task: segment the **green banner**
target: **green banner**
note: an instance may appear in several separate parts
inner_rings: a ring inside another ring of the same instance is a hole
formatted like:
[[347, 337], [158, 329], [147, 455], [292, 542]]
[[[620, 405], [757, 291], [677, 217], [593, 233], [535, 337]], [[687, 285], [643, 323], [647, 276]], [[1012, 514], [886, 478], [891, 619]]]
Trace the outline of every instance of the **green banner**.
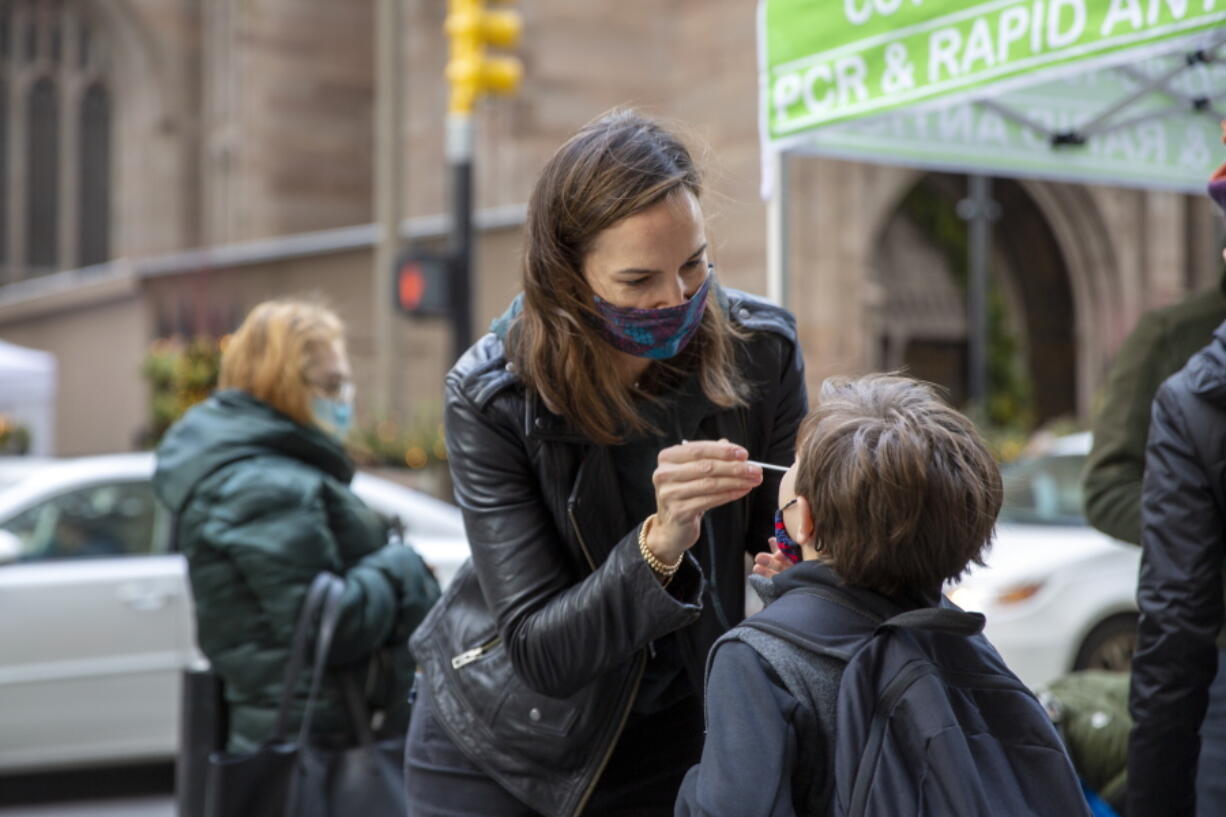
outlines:
[[925, 103], [947, 103], [1077, 73], [1114, 62], [1220, 42], [1226, 27], [1226, 0], [994, 0], [985, 3], [960, 0], [762, 0], [760, 10], [761, 103], [765, 141], [777, 143], [826, 125]]
[[[1119, 116], [1123, 124], [1089, 136], [1084, 145], [1052, 148], [1049, 133], [1079, 131], [1111, 101], [1135, 95], [1146, 77], [1165, 76], [1184, 63], [1182, 55], [1132, 62], [1125, 71], [1102, 70], [1030, 86], [993, 97], [991, 106], [968, 102], [947, 106], [894, 112], [822, 128], [810, 134], [796, 152], [963, 172], [977, 170], [995, 175], [1040, 178], [1203, 193], [1208, 178], [1226, 156], [1219, 141], [1221, 128], [1213, 115], [1192, 112], [1182, 99], [1203, 97], [1226, 90], [1226, 62], [1195, 66], [1177, 74], [1164, 89], [1155, 89], [1135, 100]], [[1021, 119], [1042, 129], [1020, 124]]]

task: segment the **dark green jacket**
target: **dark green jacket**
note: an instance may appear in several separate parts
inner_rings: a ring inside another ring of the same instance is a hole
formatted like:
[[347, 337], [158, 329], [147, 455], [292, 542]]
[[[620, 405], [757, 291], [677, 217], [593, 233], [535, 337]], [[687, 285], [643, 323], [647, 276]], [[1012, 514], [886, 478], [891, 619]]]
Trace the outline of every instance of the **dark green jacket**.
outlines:
[[1082, 780], [1106, 802], [1122, 813], [1126, 793], [1128, 741], [1132, 723], [1128, 708], [1129, 673], [1089, 670], [1070, 673], [1035, 691], [1056, 724], [1064, 740], [1075, 769]]
[[[343, 610], [330, 658], [333, 667], [324, 686], [311, 730], [329, 743], [346, 743], [353, 739], [335, 671], [343, 667], [368, 680], [367, 702], [387, 712], [386, 732], [405, 729], [408, 717], [407, 693], [415, 669], [405, 642], [437, 597], [439, 588], [418, 555], [408, 546], [387, 543], [387, 522], [361, 502], [348, 487], [354, 471], [340, 446], [317, 429], [305, 427], [242, 391], [222, 391], [191, 410], [168, 432], [157, 453], [154, 490], [178, 520], [178, 545], [188, 559], [199, 645], [225, 683], [230, 715], [230, 750], [243, 751], [271, 737], [292, 632], [308, 585], [321, 570], [344, 576]], [[290, 728], [296, 731], [305, 705], [306, 679], [295, 694]]]
[[1226, 317], [1225, 277], [1218, 288], [1193, 295], [1174, 305], [1145, 313], [1120, 348], [1108, 380], [1093, 432], [1093, 445], [1084, 476], [1084, 510], [1089, 523], [1106, 534], [1134, 544], [1140, 543], [1141, 487], [1152, 402], [1161, 383], [1184, 366], [1192, 355], [1209, 343], [1215, 330]]

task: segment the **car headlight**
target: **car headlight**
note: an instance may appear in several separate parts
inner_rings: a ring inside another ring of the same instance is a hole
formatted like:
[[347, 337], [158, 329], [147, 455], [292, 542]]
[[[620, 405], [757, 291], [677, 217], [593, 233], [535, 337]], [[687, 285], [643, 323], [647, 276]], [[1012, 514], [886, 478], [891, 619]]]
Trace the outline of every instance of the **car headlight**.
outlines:
[[1013, 586], [998, 593], [994, 600], [997, 605], [1011, 605], [1016, 604], [1031, 598], [1039, 592], [1043, 586], [1042, 582], [1032, 582]]
[[964, 610], [975, 612], [983, 612], [988, 606], [1006, 607], [1018, 604], [1035, 596], [1043, 588], [1043, 582], [1027, 582], [999, 588], [986, 588], [969, 585], [958, 585], [947, 592], [948, 598]]

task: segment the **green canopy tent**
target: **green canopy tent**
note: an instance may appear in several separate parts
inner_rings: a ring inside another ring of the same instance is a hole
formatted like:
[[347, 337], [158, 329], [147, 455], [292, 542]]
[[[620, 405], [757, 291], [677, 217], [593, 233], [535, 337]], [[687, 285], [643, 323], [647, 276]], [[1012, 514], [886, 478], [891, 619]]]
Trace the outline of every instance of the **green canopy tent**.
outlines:
[[987, 176], [1023, 177], [1199, 192], [1220, 160], [1219, 122], [1226, 119], [1226, 0], [762, 0], [759, 5], [759, 110], [763, 157], [763, 192], [768, 201], [768, 295], [785, 301], [787, 222], [784, 208], [787, 155], [819, 155], [971, 174], [971, 191], [962, 213], [970, 222], [971, 280], [968, 287], [972, 396], [981, 398], [988, 225], [992, 214]]

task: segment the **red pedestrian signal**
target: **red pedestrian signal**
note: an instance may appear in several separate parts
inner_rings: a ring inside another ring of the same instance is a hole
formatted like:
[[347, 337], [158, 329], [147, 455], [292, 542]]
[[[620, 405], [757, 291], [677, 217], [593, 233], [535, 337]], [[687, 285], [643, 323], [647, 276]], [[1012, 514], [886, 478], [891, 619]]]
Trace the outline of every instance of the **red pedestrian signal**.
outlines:
[[401, 309], [412, 312], [418, 309], [426, 289], [426, 284], [420, 264], [416, 262], [411, 262], [401, 267], [399, 274], [399, 283], [398, 290]]
[[449, 257], [419, 248], [409, 248], [396, 260], [395, 297], [398, 308], [406, 314], [413, 316], [435, 316], [448, 314], [448, 281], [450, 266]]

